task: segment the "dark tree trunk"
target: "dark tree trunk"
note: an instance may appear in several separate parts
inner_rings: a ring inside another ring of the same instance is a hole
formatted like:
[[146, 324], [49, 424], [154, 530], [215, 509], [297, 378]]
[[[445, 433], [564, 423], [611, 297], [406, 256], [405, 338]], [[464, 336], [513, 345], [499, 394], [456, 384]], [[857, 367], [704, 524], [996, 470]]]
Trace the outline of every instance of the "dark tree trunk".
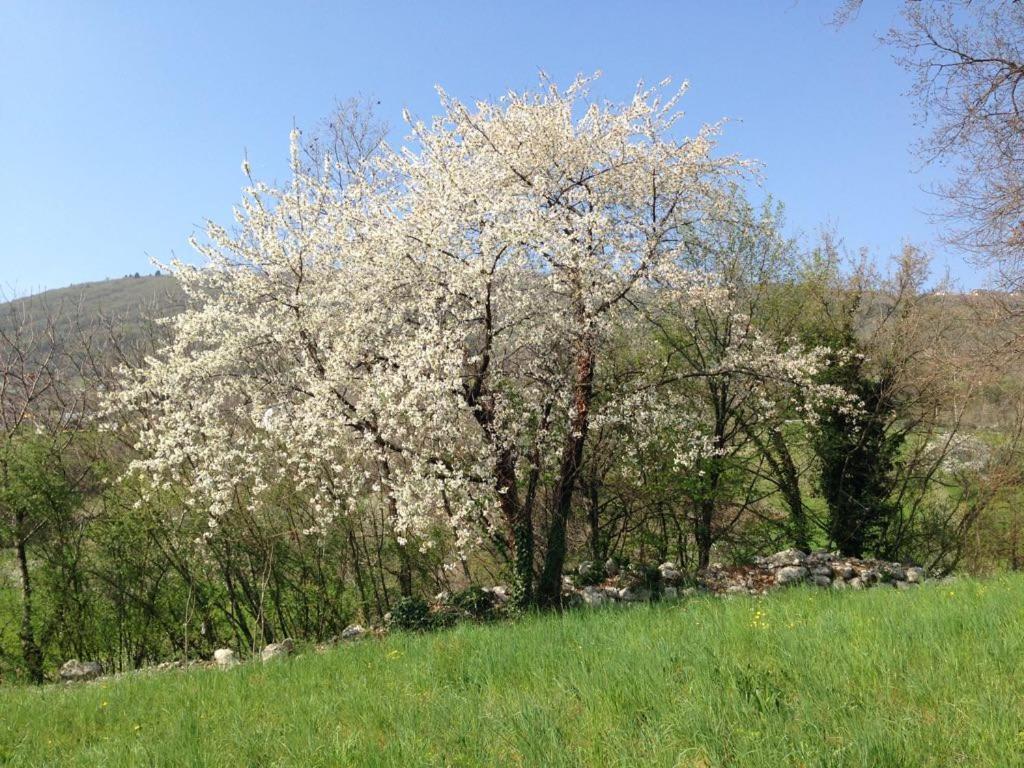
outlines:
[[548, 534], [544, 566], [538, 587], [538, 602], [541, 607], [557, 608], [561, 606], [561, 585], [566, 553], [566, 530], [571, 508], [573, 493], [580, 470], [589, 422], [589, 413], [593, 390], [595, 359], [592, 339], [583, 338], [577, 358], [576, 379], [574, 389], [574, 410], [564, 448]]
[[777, 459], [777, 471], [780, 489], [790, 510], [791, 527], [793, 544], [799, 550], [810, 551], [810, 535], [809, 526], [803, 503], [799, 482], [799, 474], [782, 434], [778, 429], [771, 429], [769, 437]]
[[707, 499], [700, 502], [698, 506], [698, 516], [695, 528], [695, 537], [698, 553], [698, 569], [703, 570], [709, 567], [711, 550], [714, 540], [712, 527], [715, 504], [714, 499]]
[[21, 584], [22, 609], [21, 624], [19, 634], [23, 660], [30, 679], [33, 683], [40, 684], [44, 682], [42, 654], [34, 634], [32, 610], [33, 594], [24, 531], [26, 522], [20, 514], [15, 516], [16, 555]]
[[524, 505], [520, 503], [515, 470], [515, 457], [510, 450], [504, 449], [499, 452], [495, 468], [496, 486], [503, 515], [509, 528], [512, 553], [512, 576], [510, 588], [510, 596], [513, 606], [518, 610], [524, 610], [533, 607], [535, 601], [533, 565], [534, 555], [534, 535], [531, 504]]

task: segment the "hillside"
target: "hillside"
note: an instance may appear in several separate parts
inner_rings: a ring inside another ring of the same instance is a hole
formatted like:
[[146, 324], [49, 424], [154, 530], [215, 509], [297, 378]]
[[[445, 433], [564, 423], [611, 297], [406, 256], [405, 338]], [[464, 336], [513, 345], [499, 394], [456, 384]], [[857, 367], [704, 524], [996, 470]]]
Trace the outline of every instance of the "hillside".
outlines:
[[9, 318], [12, 310], [21, 311], [30, 310], [33, 316], [76, 315], [86, 319], [93, 319], [101, 317], [117, 317], [136, 322], [143, 317], [151, 317], [163, 315], [182, 305], [183, 295], [176, 280], [168, 275], [147, 275], [136, 277], [132, 276], [67, 286], [0, 303], [0, 317]]
[[743, 766], [1020, 766], [1024, 735], [1024, 681], [1019, 662], [1024, 652], [1024, 578], [1009, 577], [984, 583], [963, 580], [905, 591], [836, 592], [798, 589], [764, 598], [695, 598], [681, 603], [528, 617], [513, 625], [465, 626], [428, 635], [401, 634], [264, 664], [256, 662], [231, 669], [138, 673], [114, 680], [68, 686], [0, 689], [0, 765], [321, 766]]

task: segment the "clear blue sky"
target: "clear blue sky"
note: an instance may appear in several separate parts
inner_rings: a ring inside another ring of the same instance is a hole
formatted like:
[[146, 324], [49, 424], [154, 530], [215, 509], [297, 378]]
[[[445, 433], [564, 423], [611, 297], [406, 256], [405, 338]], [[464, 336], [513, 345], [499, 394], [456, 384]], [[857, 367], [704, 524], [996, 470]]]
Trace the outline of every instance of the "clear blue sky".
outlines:
[[[866, 246], [882, 260], [908, 240], [934, 246], [936, 233], [925, 214], [936, 202], [923, 190], [935, 172], [919, 173], [909, 149], [917, 134], [911, 103], [902, 95], [908, 79], [874, 37], [890, 23], [896, 3], [869, 3], [855, 23], [839, 32], [824, 24], [839, 0], [620, 2], [333, 2], [61, 2], [0, 0], [0, 286], [18, 293], [153, 269], [147, 259], [190, 255], [186, 239], [207, 217], [226, 222], [244, 181], [239, 164], [246, 150], [256, 174], [265, 178], [283, 177], [292, 123], [310, 126], [329, 111], [334, 99], [365, 92], [380, 99], [382, 117], [400, 127], [402, 106], [425, 118], [436, 110], [435, 83], [464, 99], [499, 96], [507, 88], [535, 85], [540, 68], [566, 83], [578, 72], [604, 71], [599, 95], [628, 99], [637, 80], [690, 79], [692, 89], [684, 101], [690, 130], [700, 122], [731, 118], [723, 147], [764, 162], [765, 188], [786, 204], [791, 232], [813, 234], [826, 221], [836, 227], [850, 247]], [[939, 258], [965, 286], [979, 283], [970, 269], [935, 245]]]

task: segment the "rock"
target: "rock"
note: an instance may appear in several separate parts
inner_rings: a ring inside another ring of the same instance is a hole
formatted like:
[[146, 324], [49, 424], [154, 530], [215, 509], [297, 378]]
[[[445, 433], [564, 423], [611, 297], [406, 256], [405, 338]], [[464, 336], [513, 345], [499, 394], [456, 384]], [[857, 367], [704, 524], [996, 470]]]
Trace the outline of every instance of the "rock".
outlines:
[[64, 663], [61, 667], [59, 671], [60, 678], [66, 682], [76, 682], [90, 680], [100, 677], [103, 673], [103, 667], [101, 663], [93, 661], [82, 662], [77, 659], [71, 659]]
[[[806, 567], [798, 566], [786, 566], [779, 569], [775, 575], [775, 583], [780, 586], [784, 586], [802, 582], [807, 578], [809, 572]], [[792, 551], [798, 552], [796, 549]]]
[[618, 594], [619, 599], [625, 602], [641, 602], [650, 600], [651, 596], [650, 590], [643, 588], [633, 588], [627, 587], [620, 590]]
[[815, 577], [822, 576], [831, 579], [832, 573], [832, 569], [827, 566], [817, 566], [809, 570], [811, 575]]
[[585, 605], [593, 607], [604, 605], [609, 599], [604, 590], [598, 588], [593, 586], [586, 586], [579, 593]]
[[837, 578], [833, 580], [831, 585], [833, 589], [846, 589], [850, 586], [846, 581], [841, 578]]
[[614, 577], [618, 575], [620, 571], [619, 567], [615, 560], [610, 558], [604, 563], [604, 572], [609, 577]]
[[340, 638], [345, 641], [352, 641], [359, 640], [367, 634], [367, 630], [359, 624], [350, 624], [343, 629], [341, 633]]
[[216, 649], [213, 655], [213, 659], [217, 666], [223, 668], [228, 668], [237, 664], [238, 660], [233, 650], [228, 648]]
[[906, 569], [906, 581], [913, 584], [918, 584], [924, 582], [926, 579], [926, 571], [923, 567], [910, 567]]
[[909, 582], [904, 580], [905, 581], [898, 581], [894, 582], [894, 586], [898, 589], [903, 590], [907, 590], [912, 589], [918, 586], [918, 584]]
[[857, 590], [861, 590], [866, 587], [866, 583], [862, 578], [858, 576], [853, 578], [849, 580], [848, 584], [850, 588]]
[[882, 566], [881, 569], [883, 578], [892, 581], [906, 581], [906, 570], [898, 563], [891, 563]]
[[669, 601], [673, 601], [679, 599], [679, 593], [678, 589], [674, 586], [665, 586], [662, 591], [662, 600]]
[[812, 577], [812, 583], [819, 587], [829, 587], [832, 581], [829, 576], [819, 574]]
[[807, 561], [807, 555], [799, 549], [788, 549], [776, 553], [767, 558], [768, 565], [774, 567], [801, 566]]
[[855, 569], [847, 563], [840, 563], [832, 566], [831, 569], [832, 574], [836, 579], [848, 580], [852, 578], [856, 575]]
[[682, 580], [683, 575], [676, 564], [672, 562], [666, 562], [659, 565], [658, 569], [662, 580], [668, 583], [673, 584], [677, 583]]
[[619, 599], [620, 589], [616, 587], [612, 586], [605, 586], [600, 588], [605, 595], [607, 599], [611, 601], [615, 601]]
[[696, 587], [687, 587], [682, 590], [681, 595], [684, 597], [693, 597], [697, 595], [698, 591]]
[[730, 595], [746, 595], [751, 593], [748, 588], [741, 585], [731, 585], [725, 590], [725, 594]]
[[265, 662], [269, 661], [273, 659], [282, 658], [289, 656], [294, 652], [294, 642], [290, 639], [286, 639], [278, 643], [272, 643], [267, 645], [261, 652], [261, 660]]

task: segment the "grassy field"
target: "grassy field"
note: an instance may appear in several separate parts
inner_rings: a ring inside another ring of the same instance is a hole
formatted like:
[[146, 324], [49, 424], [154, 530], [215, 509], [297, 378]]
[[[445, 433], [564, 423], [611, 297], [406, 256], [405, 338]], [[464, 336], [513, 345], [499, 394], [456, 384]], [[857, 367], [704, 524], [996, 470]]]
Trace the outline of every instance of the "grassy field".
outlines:
[[698, 599], [676, 604], [529, 618], [511, 625], [469, 626], [426, 636], [403, 635], [264, 665], [246, 665], [233, 669], [149, 674], [72, 687], [0, 689], [0, 765], [161, 766], [1001, 766], [1024, 765], [1024, 578], [932, 585], [912, 591], [878, 590], [857, 593], [797, 590], [760, 599]]

